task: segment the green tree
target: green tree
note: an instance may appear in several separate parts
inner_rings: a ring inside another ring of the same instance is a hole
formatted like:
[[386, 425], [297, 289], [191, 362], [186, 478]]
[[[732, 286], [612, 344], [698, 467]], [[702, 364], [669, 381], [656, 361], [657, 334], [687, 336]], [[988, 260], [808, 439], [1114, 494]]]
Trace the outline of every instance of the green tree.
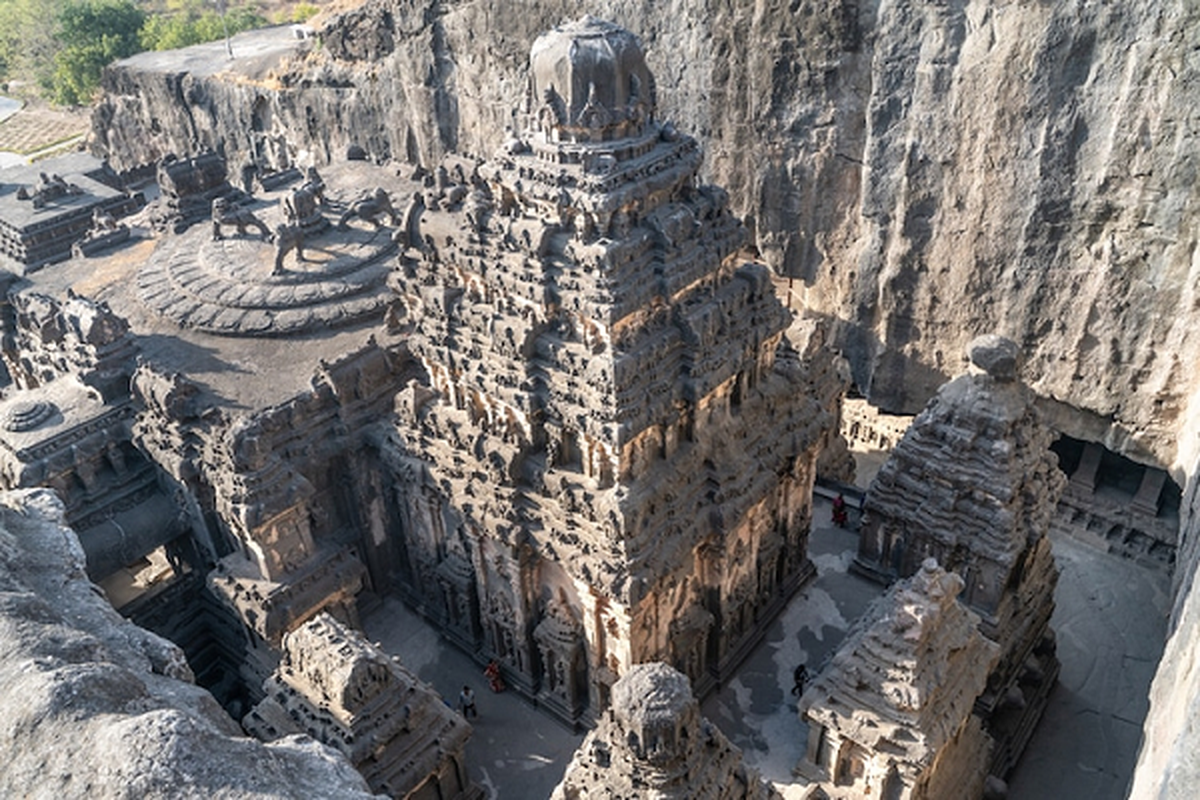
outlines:
[[168, 12], [151, 16], [147, 21], [140, 34], [140, 42], [145, 50], [169, 50], [215, 40], [243, 31], [265, 26], [269, 22], [251, 6], [242, 6], [228, 11], [223, 17], [215, 11], [204, 9], [197, 3], [180, 3]]
[[73, 105], [88, 102], [99, 84], [102, 69], [112, 61], [129, 56], [141, 50], [139, 34], [146, 21], [145, 13], [129, 0], [70, 0], [59, 13], [56, 39], [63, 46], [54, 58], [54, 70], [50, 88], [54, 102]]
[[31, 90], [51, 84], [54, 68], [54, 56], [61, 48], [54, 35], [59, 11], [67, 0], [0, 0], [0, 73], [5, 81], [21, 81]]
[[308, 2], [301, 2], [292, 8], [290, 16], [290, 21], [294, 23], [303, 23], [315, 16], [321, 9], [317, 6]]

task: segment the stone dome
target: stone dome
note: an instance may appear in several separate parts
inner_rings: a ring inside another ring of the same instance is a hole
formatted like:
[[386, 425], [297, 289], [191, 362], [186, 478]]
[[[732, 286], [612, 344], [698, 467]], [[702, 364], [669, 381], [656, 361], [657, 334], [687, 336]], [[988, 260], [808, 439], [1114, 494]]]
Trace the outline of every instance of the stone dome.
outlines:
[[987, 334], [978, 337], [970, 342], [967, 349], [969, 358], [972, 364], [999, 382], [1011, 382], [1016, 380], [1021, 368], [1021, 352], [1019, 346], [1013, 340], [994, 334]]
[[626, 743], [638, 760], [653, 764], [661, 764], [684, 757], [691, 743], [688, 732], [699, 727], [699, 708], [687, 677], [673, 668], [659, 661], [634, 666], [613, 685], [611, 711], [614, 720], [623, 732]]
[[14, 404], [6, 411], [3, 417], [3, 425], [6, 430], [14, 432], [25, 432], [33, 430], [38, 427], [51, 417], [58, 409], [54, 404], [47, 401], [35, 400], [33, 401], [22, 401]]
[[530, 56], [530, 107], [538, 116], [538, 126], [546, 133], [557, 133], [560, 138], [577, 141], [599, 141], [640, 134], [653, 115], [656, 103], [654, 80], [646, 64], [640, 41], [635, 35], [615, 24], [588, 16], [566, 23], [539, 37], [532, 46]]

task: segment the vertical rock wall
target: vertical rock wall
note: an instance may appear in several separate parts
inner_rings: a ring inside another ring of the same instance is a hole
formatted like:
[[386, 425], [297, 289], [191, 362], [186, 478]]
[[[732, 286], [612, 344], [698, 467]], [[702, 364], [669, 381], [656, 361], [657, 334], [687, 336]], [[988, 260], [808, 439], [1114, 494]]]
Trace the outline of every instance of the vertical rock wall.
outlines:
[[1129, 798], [1185, 798], [1194, 796], [1200, 783], [1200, 747], [1197, 722], [1200, 712], [1200, 594], [1196, 590], [1196, 572], [1200, 557], [1200, 482], [1196, 477], [1200, 470], [1197, 465], [1185, 490], [1181, 511], [1181, 543], [1175, 573], [1175, 600], [1168, 639], [1150, 691], [1150, 707], [1143, 728], [1143, 737]]
[[197, 686], [179, 648], [121, 618], [84, 572], [84, 555], [76, 534], [63, 524], [63, 507], [51, 491], [38, 489], [0, 493], [0, 680], [5, 688], [0, 698], [0, 797], [221, 798], [372, 798], [364, 781], [340, 754], [300, 735], [266, 745], [249, 740], [207, 692]]
[[[805, 278], [809, 307], [841, 322], [841, 337], [858, 383], [878, 406], [913, 413], [958, 366], [956, 353], [980, 332], [1000, 330], [1023, 345], [1033, 388], [1068, 404], [1060, 426], [1141, 460], [1176, 465], [1173, 431], [1195, 381], [1187, 369], [1199, 346], [1184, 336], [1195, 318], [1194, 137], [1199, 123], [1191, 109], [1198, 68], [1188, 48], [1200, 9], [1183, 0], [1149, 4], [947, 2], [762, 2], [747, 6], [692, 0], [657, 3], [610, 0], [589, 9], [640, 34], [663, 95], [662, 116], [696, 134], [709, 154], [704, 177], [730, 189], [733, 210], [749, 218], [759, 249], [781, 272]], [[528, 48], [536, 33], [580, 12], [574, 3], [532, 0], [514, 15], [501, 3], [445, 0], [374, 0], [325, 26], [318, 45], [278, 33], [276, 54], [235, 41], [236, 61], [134, 56], [106, 75], [107, 96], [97, 110], [93, 148], [123, 169], [173, 151], [220, 145], [234, 162], [251, 155], [261, 162], [341, 158], [352, 142], [374, 155], [432, 162], [449, 149], [488, 155], [503, 139], [523, 90]], [[280, 51], [299, 53], [284, 64]]]

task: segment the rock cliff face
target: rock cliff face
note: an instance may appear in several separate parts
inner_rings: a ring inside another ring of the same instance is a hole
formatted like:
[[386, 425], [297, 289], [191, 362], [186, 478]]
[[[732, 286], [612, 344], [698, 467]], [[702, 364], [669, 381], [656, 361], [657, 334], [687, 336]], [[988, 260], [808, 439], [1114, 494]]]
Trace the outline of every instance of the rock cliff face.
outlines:
[[1180, 546], [1174, 581], [1175, 601], [1171, 616], [1170, 633], [1150, 691], [1150, 706], [1143, 729], [1143, 737], [1129, 798], [1185, 798], [1194, 796], [1200, 783], [1200, 745], [1197, 722], [1200, 711], [1200, 591], [1197, 586], [1197, 568], [1200, 563], [1200, 479], [1200, 465], [1195, 465], [1181, 505]]
[[[1069, 433], [1168, 467], [1187, 466], [1190, 454], [1177, 454], [1172, 436], [1197, 385], [1192, 369], [1200, 339], [1184, 336], [1196, 318], [1195, 149], [1189, 146], [1200, 126], [1192, 101], [1200, 69], [1188, 46], [1200, 8], [1184, 0], [1151, 4], [952, 2], [768, 0], [750, 5], [683, 0], [666, 3], [607, 0], [589, 9], [641, 34], [660, 87], [662, 117], [697, 135], [708, 155], [704, 178], [730, 188], [733, 210], [748, 217], [761, 253], [781, 271], [803, 279], [808, 307], [840, 322], [840, 336], [860, 387], [883, 409], [914, 413], [959, 366], [956, 355], [978, 333], [998, 330], [1019, 342], [1026, 354], [1025, 381], [1065, 405], [1055, 424]], [[261, 164], [341, 158], [352, 143], [371, 155], [431, 162], [447, 150], [489, 155], [513, 124], [510, 109], [525, 92], [526, 53], [537, 33], [579, 13], [576, 4], [560, 0], [530, 0], [517, 15], [495, 0], [372, 0], [325, 25], [317, 41], [298, 42], [286, 28], [234, 41], [236, 61], [198, 48], [191, 57], [138, 56], [116, 65], [105, 78], [108, 95], [96, 112], [94, 147], [121, 168], [219, 143], [235, 165], [250, 154]]]
[[373, 798], [362, 778], [339, 753], [299, 735], [266, 746], [248, 739], [205, 690], [195, 686], [183, 653], [169, 642], [122, 619], [84, 573], [84, 554], [74, 533], [63, 525], [63, 505], [48, 489], [0, 493], [0, 681], [5, 688], [0, 697], [0, 797], [218, 798]]

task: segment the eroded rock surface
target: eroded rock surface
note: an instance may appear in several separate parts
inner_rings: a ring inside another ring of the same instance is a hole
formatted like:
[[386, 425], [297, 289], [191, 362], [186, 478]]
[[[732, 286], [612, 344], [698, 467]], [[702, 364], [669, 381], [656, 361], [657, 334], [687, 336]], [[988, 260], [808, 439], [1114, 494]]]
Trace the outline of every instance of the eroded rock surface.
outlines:
[[468, 779], [463, 750], [472, 728], [429, 687], [394, 659], [324, 612], [284, 637], [282, 664], [263, 686], [266, 696], [242, 722], [246, 729], [266, 742], [312, 730], [318, 739], [343, 753], [366, 778], [373, 789], [392, 797], [413, 797], [418, 791], [434, 793], [441, 798], [473, 798], [480, 792]]
[[427, 177], [399, 267], [390, 278], [408, 351], [429, 374], [396, 396], [397, 425], [378, 439], [383, 485], [420, 499], [399, 525], [386, 505], [372, 510], [379, 529], [405, 529], [413, 599], [435, 609], [453, 638], [497, 661], [510, 685], [538, 695], [540, 705], [573, 723], [604, 708], [609, 686], [634, 663], [668, 661], [705, 692], [742, 659], [778, 607], [814, 571], [805, 554], [816, 458], [831, 436], [844, 378], [806, 340], [774, 293], [767, 268], [738, 258], [744, 231], [727, 209], [724, 190], [697, 181], [701, 154], [695, 141], [658, 116], [656, 85], [635, 35], [613, 24], [586, 18], [558, 26], [535, 43], [520, 134], [482, 165], [451, 158]]
[[964, 580], [927, 559], [915, 575], [898, 583], [864, 615], [823, 672], [801, 698], [798, 709], [809, 725], [807, 752], [796, 771], [830, 798], [891, 797], [922, 798], [976, 798], [982, 796], [992, 742], [971, 710], [999, 656], [999, 648], [978, 632], [979, 618], [957, 601]]
[[553, 800], [583, 800], [587, 798], [694, 798], [698, 800], [781, 800], [778, 793], [743, 764], [741, 753], [716, 726], [702, 717], [686, 676], [664, 664], [656, 662], [634, 666], [612, 688], [612, 706], [580, 746], [563, 779], [552, 795]]
[[1200, 706], [1200, 594], [1196, 581], [1200, 557], [1200, 481], [1195, 476], [1200, 473], [1200, 464], [1192, 469], [1193, 476], [1184, 493], [1180, 537], [1182, 542], [1175, 575], [1175, 600], [1170, 621], [1170, 633], [1150, 691], [1150, 708], [1144, 724], [1142, 742], [1129, 798], [1153, 797], [1174, 800], [1192, 797], [1200, 783], [1200, 745], [1197, 722]]
[[[704, 177], [729, 188], [733, 212], [749, 217], [758, 249], [779, 269], [808, 281], [807, 305], [842, 322], [840, 334], [859, 386], [888, 411], [914, 413], [959, 366], [956, 355], [978, 333], [1001, 329], [1028, 355], [1026, 374], [1037, 391], [1068, 404], [1061, 423], [1071, 434], [1168, 467], [1177, 463], [1172, 432], [1198, 384], [1186, 367], [1200, 354], [1193, 336], [1196, 235], [1191, 215], [1197, 122], [1189, 112], [1200, 68], [1185, 56], [1200, 9], [1183, 0], [1147, 5], [1098, 5], [1080, 0], [1047, 4], [852, 2], [717, 6], [690, 0], [668, 6], [611, 0], [589, 9], [640, 33], [663, 95], [663, 114], [697, 136], [710, 155]], [[538, 33], [579, 12], [564, 0], [536, 0], [512, 15], [503, 3], [447, 0], [374, 0], [324, 25], [319, 49], [283, 28], [234, 40], [238, 59], [230, 64], [217, 42], [174, 57], [144, 53], [121, 63], [106, 76], [107, 96], [96, 113], [94, 148], [119, 167], [222, 144], [232, 163], [341, 159], [352, 144], [375, 158], [402, 158], [433, 165], [447, 151], [488, 154], [506, 139], [511, 107], [524, 95], [528, 48]]]
[[84, 574], [84, 554], [74, 533], [63, 525], [63, 507], [49, 490], [24, 490], [0, 494], [0, 679], [6, 689], [0, 695], [0, 756], [6, 766], [0, 772], [0, 795], [18, 797], [205, 798], [372, 797], [364, 781], [340, 754], [303, 736], [290, 737], [268, 746], [249, 740], [205, 690], [193, 685], [191, 672], [179, 648], [121, 618]]
[[882, 581], [912, 575], [930, 555], [966, 579], [963, 602], [981, 617], [980, 631], [1001, 646], [1001, 656], [976, 706], [997, 742], [993, 769], [1002, 778], [1012, 768], [1032, 733], [1058, 672], [1054, 635], [1049, 627], [1058, 575], [1047, 531], [1065, 481], [1049, 448], [1053, 435], [1043, 422], [1026, 387], [1014, 378], [1020, 365], [1016, 343], [991, 334], [975, 340], [968, 349], [976, 371], [947, 383], [914, 422], [872, 483], [865, 500], [865, 513], [855, 570]]

